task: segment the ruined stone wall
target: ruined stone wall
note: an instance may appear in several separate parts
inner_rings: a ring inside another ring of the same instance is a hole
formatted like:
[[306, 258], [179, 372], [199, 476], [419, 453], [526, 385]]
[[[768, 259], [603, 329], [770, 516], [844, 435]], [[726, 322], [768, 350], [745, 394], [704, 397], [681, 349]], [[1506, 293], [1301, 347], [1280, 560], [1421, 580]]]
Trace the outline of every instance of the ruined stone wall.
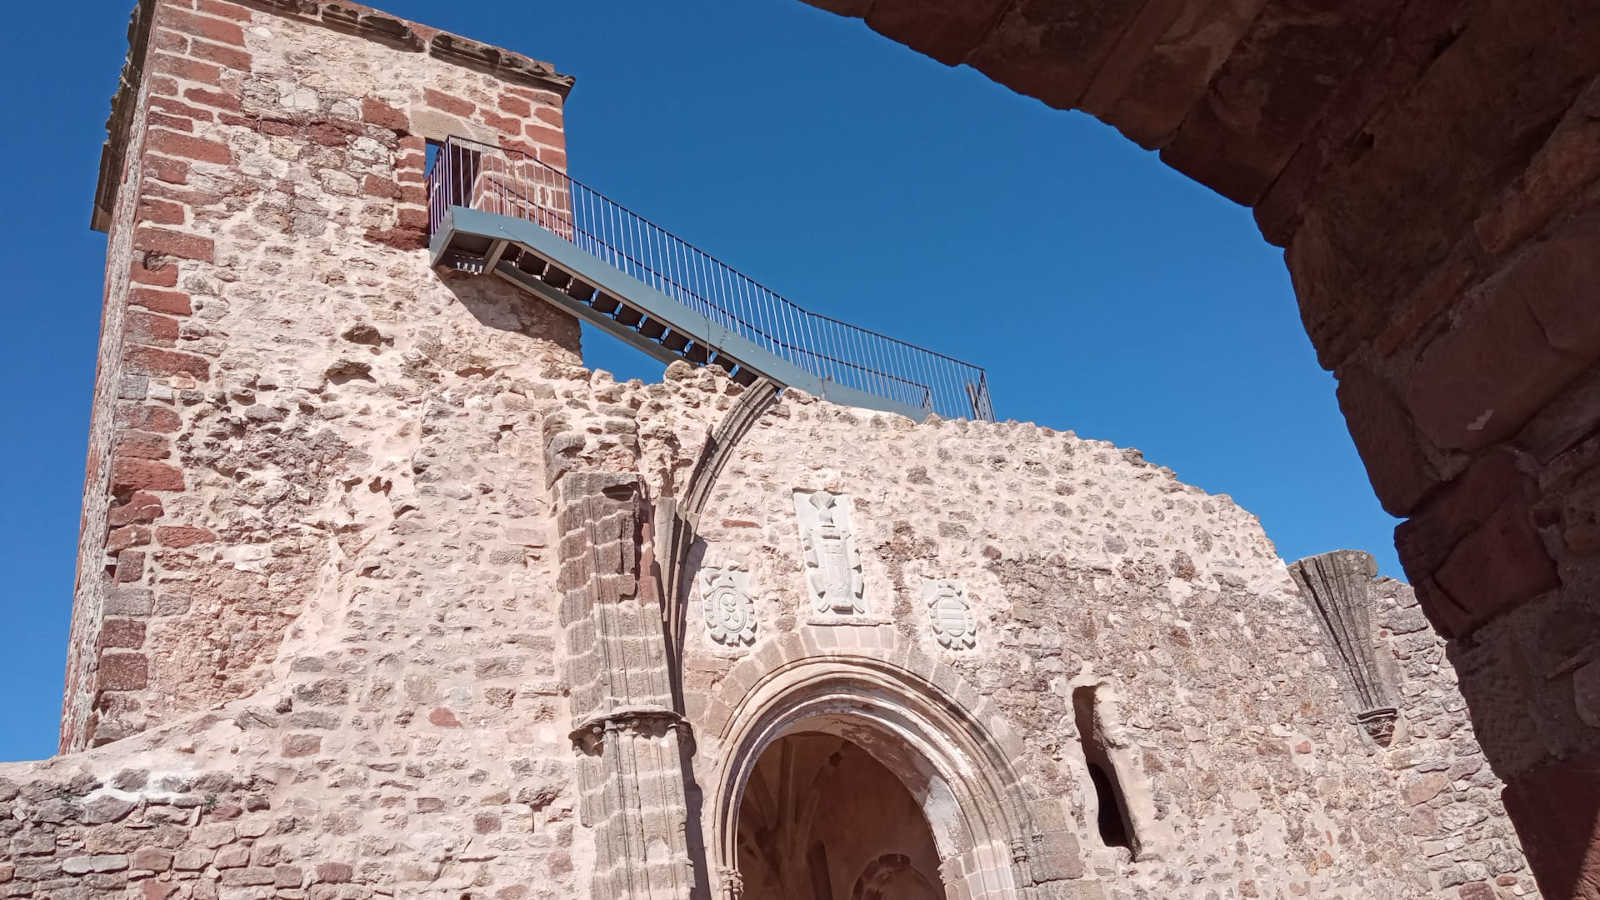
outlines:
[[[136, 12], [135, 33], [149, 41], [139, 78], [122, 86], [112, 121], [127, 158], [108, 255], [108, 285], [62, 743], [69, 750], [111, 740], [258, 687], [298, 608], [319, 592], [342, 592], [339, 576], [354, 548], [340, 546], [340, 523], [361, 490], [380, 500], [395, 478], [442, 479], [424, 460], [405, 468], [434, 397], [502, 367], [576, 358], [576, 323], [547, 309], [512, 305], [510, 289], [476, 283], [458, 292], [429, 271], [425, 255], [424, 139], [459, 134], [523, 149], [564, 166], [560, 106], [570, 80], [539, 64], [345, 4], [302, 4], [297, 14], [222, 2], [148, 1]], [[510, 553], [471, 534], [479, 553]]]
[[[735, 450], [696, 526], [685, 609], [662, 581], [661, 511], [691, 490], [708, 436], [745, 392], [713, 371], [674, 365], [661, 384], [619, 383], [579, 365], [576, 322], [498, 281], [430, 270], [423, 243], [423, 138], [465, 133], [564, 162], [558, 125], [566, 81], [539, 64], [348, 5], [163, 0], [141, 7], [151, 43], [140, 80], [125, 93], [127, 157], [109, 207], [108, 303], [92, 445], [109, 448], [109, 465], [91, 453], [72, 669], [61, 758], [0, 766], [0, 884], [10, 896], [74, 896], [96, 891], [158, 897], [705, 897], [734, 883], [715, 811], [755, 693], [785, 671], [881, 672], [915, 688], [952, 727], [942, 740], [965, 816], [1005, 823], [968, 845], [941, 820], [941, 873], [956, 900], [1008, 895], [995, 879], [1014, 876], [1027, 900], [1175, 896], [1494, 897], [1526, 888], [1484, 879], [1514, 873], [1463, 840], [1504, 836], [1495, 823], [1463, 822], [1427, 837], [1415, 823], [1478, 807], [1491, 784], [1467, 770], [1473, 751], [1442, 686], [1426, 682], [1444, 713], [1418, 714], [1413, 756], [1385, 758], [1352, 724], [1308, 613], [1257, 521], [1228, 500], [1184, 485], [1134, 452], [1029, 425], [907, 421], [786, 394]], [[1103, 846], [1094, 822], [1085, 733], [1122, 782], [1137, 840], [1131, 850]], [[828, 499], [855, 549], [829, 581], [809, 539]], [[907, 698], [846, 680], [859, 707]], [[1400, 810], [1435, 786], [1436, 757], [1452, 783]], [[1091, 688], [1098, 701], [1086, 716], [1073, 699]]]
[[[1435, 896], [1429, 875], [1381, 756], [1351, 724], [1309, 617], [1259, 524], [1227, 498], [1205, 495], [1130, 451], [1028, 425], [949, 422], [926, 424], [787, 399], [749, 437], [721, 479], [702, 523], [702, 568], [747, 572], [758, 621], [753, 644], [714, 642], [704, 622], [702, 580], [688, 612], [685, 694], [700, 746], [695, 772], [702, 787], [716, 783], [720, 733], [740, 698], [763, 672], [819, 655], [862, 652], [910, 661], [992, 716], [997, 733], [1014, 732], [1024, 779], [1036, 798], [1061, 798], [1089, 876], [1100, 880], [1108, 896]], [[840, 618], [820, 615], [809, 605], [794, 491], [847, 494], [861, 556], [865, 612]], [[1084, 798], [1091, 797], [1070, 692], [1094, 684], [1115, 701], [1109, 729], [1142, 844], [1138, 857], [1101, 846]], [[963, 581], [977, 629], [975, 648], [951, 649], [938, 642], [922, 587], [925, 578]]]
[[1393, 579], [1379, 578], [1373, 585], [1375, 637], [1385, 652], [1385, 676], [1394, 687], [1400, 714], [1392, 743], [1384, 749], [1383, 758], [1399, 780], [1402, 801], [1410, 807], [1408, 829], [1421, 840], [1421, 848], [1442, 886], [1460, 885], [1461, 898], [1489, 898], [1497, 896], [1539, 896], [1519, 842], [1501, 800], [1503, 784], [1488, 765], [1475, 734], [1442, 638], [1430, 629], [1411, 587]]

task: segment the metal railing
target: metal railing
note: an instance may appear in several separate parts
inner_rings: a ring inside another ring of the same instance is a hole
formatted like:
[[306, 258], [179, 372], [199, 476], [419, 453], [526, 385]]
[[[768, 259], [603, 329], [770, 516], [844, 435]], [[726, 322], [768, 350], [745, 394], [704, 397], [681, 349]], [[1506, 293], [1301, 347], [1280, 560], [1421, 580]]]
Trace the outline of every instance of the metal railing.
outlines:
[[438, 230], [453, 205], [532, 221], [663, 294], [818, 378], [948, 417], [994, 418], [985, 371], [972, 364], [800, 307], [756, 281], [532, 155], [453, 136], [435, 148], [428, 179], [431, 229]]

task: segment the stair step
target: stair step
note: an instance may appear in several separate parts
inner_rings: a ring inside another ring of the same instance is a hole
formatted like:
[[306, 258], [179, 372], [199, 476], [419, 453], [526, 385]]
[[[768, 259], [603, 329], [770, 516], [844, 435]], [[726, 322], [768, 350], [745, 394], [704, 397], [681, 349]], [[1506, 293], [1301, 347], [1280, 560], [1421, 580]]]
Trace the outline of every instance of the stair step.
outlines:
[[595, 287], [577, 279], [573, 279], [571, 283], [565, 288], [565, 292], [570, 296], [579, 301], [587, 303], [594, 295], [596, 291]]
[[748, 369], [742, 367], [733, 373], [732, 380], [741, 385], [746, 386], [753, 384], [757, 377], [756, 373]]
[[723, 369], [726, 373], [731, 373], [737, 365], [737, 363], [719, 353], [709, 361], [709, 365]]
[[573, 280], [570, 274], [553, 266], [549, 266], [541, 277], [544, 282], [559, 289], [565, 288], [567, 284]]
[[706, 362], [710, 355], [710, 348], [697, 342], [690, 346], [685, 354], [685, 358], [694, 363], [698, 364], [702, 364]]
[[643, 317], [643, 314], [638, 310], [630, 306], [623, 304], [616, 314], [615, 318], [620, 322], [626, 326], [631, 327], [637, 326]]
[[605, 314], [612, 314], [620, 307], [620, 300], [602, 291], [596, 295], [591, 304], [592, 307], [598, 311]]
[[649, 318], [642, 322], [639, 328], [640, 333], [651, 339], [659, 339], [666, 331], [666, 326], [658, 320], [653, 318]]
[[536, 277], [542, 276], [547, 266], [546, 261], [534, 254], [525, 252], [519, 252], [514, 262], [515, 267], [520, 271]]
[[668, 333], [663, 341], [666, 347], [675, 352], [681, 352], [689, 345], [689, 338], [676, 331]]

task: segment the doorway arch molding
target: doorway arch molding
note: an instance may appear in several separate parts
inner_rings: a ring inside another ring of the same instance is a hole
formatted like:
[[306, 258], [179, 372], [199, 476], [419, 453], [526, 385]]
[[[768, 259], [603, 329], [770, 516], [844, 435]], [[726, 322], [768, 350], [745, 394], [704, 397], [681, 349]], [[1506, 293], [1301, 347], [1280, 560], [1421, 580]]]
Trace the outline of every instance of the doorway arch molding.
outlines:
[[[898, 652], [834, 646], [823, 652], [807, 652], [793, 634], [773, 653], [761, 652], [741, 662], [717, 688], [701, 727], [719, 743], [709, 780], [714, 789], [709, 850], [724, 900], [738, 899], [738, 811], [746, 784], [765, 750], [782, 737], [801, 732], [826, 732], [852, 741], [892, 771], [920, 803], [941, 859], [941, 877], [952, 897], [1032, 900], [1043, 883], [1082, 876], [1077, 842], [1059, 802], [1032, 797], [1011, 761], [1022, 757], [1022, 744], [1001, 716], [951, 668], [911, 649]], [[835, 629], [819, 630], [820, 634], [835, 638]]]

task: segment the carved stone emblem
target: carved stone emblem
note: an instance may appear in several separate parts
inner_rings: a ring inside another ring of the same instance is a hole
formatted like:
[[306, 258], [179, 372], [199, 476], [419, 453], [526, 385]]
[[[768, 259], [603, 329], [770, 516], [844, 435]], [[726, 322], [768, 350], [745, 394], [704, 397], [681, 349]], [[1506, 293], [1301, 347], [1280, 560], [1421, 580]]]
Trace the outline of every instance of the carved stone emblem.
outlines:
[[704, 613], [708, 634], [713, 642], [726, 646], [748, 645], [754, 643], [756, 628], [754, 601], [750, 593], [748, 573], [740, 570], [707, 568], [700, 571]]
[[940, 645], [950, 649], [969, 649], [975, 646], [976, 622], [969, 603], [966, 598], [964, 585], [960, 581], [944, 579], [927, 579], [923, 581], [922, 598], [928, 612], [933, 633]]
[[797, 491], [794, 496], [804, 552], [807, 584], [814, 611], [820, 614], [859, 614], [866, 612], [862, 564], [851, 526], [849, 497], [821, 491], [809, 492]]

